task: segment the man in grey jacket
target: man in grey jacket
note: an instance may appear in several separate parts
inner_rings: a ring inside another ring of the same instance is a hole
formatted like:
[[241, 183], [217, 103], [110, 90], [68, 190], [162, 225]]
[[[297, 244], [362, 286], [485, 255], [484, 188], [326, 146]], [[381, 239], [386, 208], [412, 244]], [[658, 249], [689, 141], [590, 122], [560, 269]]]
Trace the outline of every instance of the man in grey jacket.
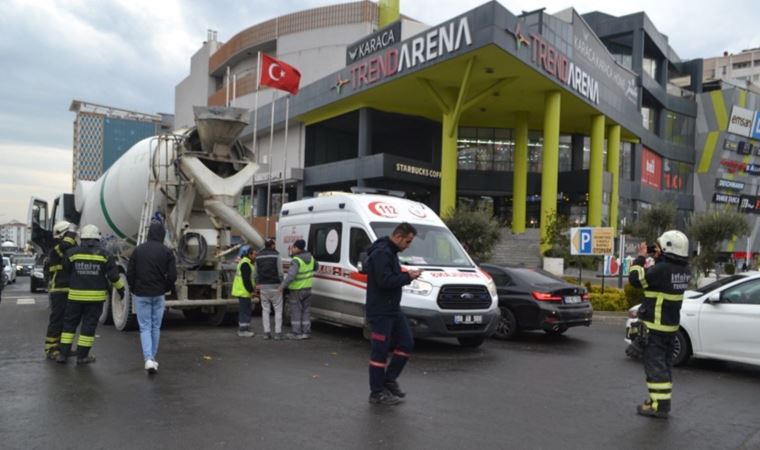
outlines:
[[289, 298], [292, 334], [290, 337], [294, 339], [309, 339], [311, 332], [310, 308], [311, 302], [311, 290], [314, 272], [318, 269], [318, 264], [314, 258], [306, 249], [306, 241], [297, 239], [290, 248], [292, 258], [289, 270], [279, 289], [282, 293], [286, 287], [290, 293]]

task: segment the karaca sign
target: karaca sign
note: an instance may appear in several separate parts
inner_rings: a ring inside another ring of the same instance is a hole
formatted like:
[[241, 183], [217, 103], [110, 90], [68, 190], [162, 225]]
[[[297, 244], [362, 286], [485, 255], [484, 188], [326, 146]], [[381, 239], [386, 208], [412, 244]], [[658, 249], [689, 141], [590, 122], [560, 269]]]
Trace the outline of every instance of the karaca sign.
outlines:
[[398, 42], [401, 38], [401, 22], [398, 21], [393, 24], [378, 31], [372, 35], [348, 46], [346, 52], [346, 64], [348, 65], [356, 61], [364, 58], [374, 53], [384, 49]]
[[472, 45], [472, 39], [468, 17], [461, 17], [428, 31], [424, 35], [405, 41], [398, 47], [390, 48], [385, 51], [355, 65], [350, 68], [350, 80], [353, 90], [378, 82], [383, 79], [408, 70], [456, 51], [463, 47]]

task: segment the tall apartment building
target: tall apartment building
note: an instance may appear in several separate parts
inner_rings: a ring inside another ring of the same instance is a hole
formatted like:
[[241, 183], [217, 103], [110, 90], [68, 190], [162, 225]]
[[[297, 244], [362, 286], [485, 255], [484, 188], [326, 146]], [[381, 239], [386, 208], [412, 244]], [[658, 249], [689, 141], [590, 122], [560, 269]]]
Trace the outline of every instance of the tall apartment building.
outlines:
[[760, 87], [760, 47], [756, 48], [743, 50], [735, 55], [725, 51], [722, 56], [704, 59], [704, 72], [703, 79], [705, 83], [718, 80], [733, 80], [744, 83], [750, 86], [750, 83]]
[[73, 100], [69, 110], [76, 113], [74, 123], [72, 187], [80, 180], [95, 181], [122, 155], [137, 142], [145, 138], [169, 131], [173, 128], [173, 114], [148, 114], [76, 100]]

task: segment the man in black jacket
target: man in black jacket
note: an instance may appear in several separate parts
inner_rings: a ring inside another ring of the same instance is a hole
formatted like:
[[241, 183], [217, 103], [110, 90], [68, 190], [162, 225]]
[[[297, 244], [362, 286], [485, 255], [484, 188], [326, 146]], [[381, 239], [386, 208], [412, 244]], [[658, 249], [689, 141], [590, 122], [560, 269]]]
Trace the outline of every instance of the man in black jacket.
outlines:
[[256, 284], [259, 290], [262, 309], [262, 322], [265, 339], [272, 339], [270, 319], [270, 312], [274, 309], [274, 337], [276, 341], [282, 339], [282, 314], [283, 310], [282, 293], [278, 290], [279, 286], [282, 281], [282, 267], [280, 255], [275, 248], [275, 241], [270, 239], [265, 242], [265, 248], [256, 254], [255, 259], [255, 272]]
[[[366, 319], [370, 330], [371, 352], [369, 364], [369, 377], [371, 393], [368, 401], [377, 404], [398, 404], [406, 394], [400, 388], [396, 380], [400, 375], [411, 353], [413, 346], [413, 337], [407, 320], [400, 307], [403, 286], [407, 285], [420, 276], [420, 270], [412, 270], [402, 272], [397, 254], [409, 247], [417, 233], [413, 226], [405, 222], [397, 226], [390, 237], [383, 237], [374, 242], [368, 250], [365, 270], [368, 276], [366, 300]], [[393, 348], [393, 356], [388, 364], [388, 353]]]
[[131, 291], [134, 296], [140, 330], [140, 336], [145, 364], [144, 369], [150, 374], [156, 373], [158, 369], [158, 364], [155, 359], [159, 343], [161, 324], [165, 308], [165, 293], [172, 290], [177, 277], [175, 258], [171, 249], [163, 245], [166, 232], [162, 223], [155, 221], [150, 224], [147, 240], [135, 248], [128, 263], [127, 280]]

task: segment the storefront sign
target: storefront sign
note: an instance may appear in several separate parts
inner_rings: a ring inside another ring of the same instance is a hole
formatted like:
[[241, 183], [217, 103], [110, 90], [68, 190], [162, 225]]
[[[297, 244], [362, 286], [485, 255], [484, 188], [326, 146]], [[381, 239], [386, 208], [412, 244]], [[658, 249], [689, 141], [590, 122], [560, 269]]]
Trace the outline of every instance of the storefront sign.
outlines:
[[760, 140], [760, 111], [756, 111], [755, 114], [754, 122], [751, 133], [751, 137], [754, 139]]
[[739, 211], [745, 213], [751, 213], [760, 214], [760, 197], [747, 195], [742, 195], [740, 198]]
[[644, 146], [642, 154], [642, 166], [641, 171], [642, 175], [641, 179], [641, 183], [656, 189], [661, 189], [662, 167], [662, 158]]
[[744, 141], [740, 141], [737, 145], [737, 153], [745, 155], [751, 155], [753, 150], [753, 145], [748, 142]]
[[570, 228], [570, 245], [571, 255], [612, 255], [614, 247], [614, 233], [612, 227], [583, 227], [579, 228]]
[[720, 179], [716, 179], [715, 188], [720, 189], [733, 191], [740, 192], [744, 189], [745, 183], [738, 181], [719, 178]]
[[382, 53], [371, 57], [365, 61], [358, 63], [350, 68], [350, 79], [354, 90], [377, 82], [388, 77], [429, 62], [458, 50], [464, 46], [472, 46], [472, 38], [469, 25], [468, 17], [465, 16], [454, 20], [428, 31], [423, 35], [403, 42], [399, 47], [389, 48]]
[[738, 142], [727, 139], [724, 142], [724, 149], [730, 151], [736, 151], [738, 146]]
[[440, 179], [441, 175], [440, 171], [427, 168], [421, 167], [400, 163], [396, 163], [395, 168], [396, 172], [405, 173], [432, 178]]
[[638, 105], [638, 91], [635, 73], [623, 67], [617, 62], [582, 18], [573, 10], [572, 22], [574, 55], [579, 55], [587, 61], [596, 71], [601, 79], [607, 79], [611, 85], [617, 87], [622, 96], [635, 105]]
[[541, 68], [548, 74], [556, 78], [568, 87], [595, 104], [599, 104], [599, 84], [597, 80], [593, 78], [584, 70], [578, 66], [551, 44], [543, 39], [542, 35], [535, 33], [531, 33], [532, 61]]
[[384, 49], [400, 41], [401, 37], [401, 22], [399, 21], [386, 27], [369, 36], [358, 41], [348, 46], [346, 50], [346, 65], [349, 65], [374, 53]]
[[752, 135], [753, 123], [755, 116], [755, 112], [751, 110], [733, 105], [728, 127], [728, 132], [746, 137], [750, 137]]
[[747, 164], [744, 169], [744, 173], [751, 175], [760, 175], [760, 165], [756, 164]]
[[728, 171], [729, 173], [733, 173], [737, 171], [744, 171], [747, 165], [743, 162], [730, 160], [721, 160], [720, 165], [724, 166]]
[[714, 193], [712, 200], [713, 203], [739, 205], [741, 200], [739, 196], [719, 193]]

